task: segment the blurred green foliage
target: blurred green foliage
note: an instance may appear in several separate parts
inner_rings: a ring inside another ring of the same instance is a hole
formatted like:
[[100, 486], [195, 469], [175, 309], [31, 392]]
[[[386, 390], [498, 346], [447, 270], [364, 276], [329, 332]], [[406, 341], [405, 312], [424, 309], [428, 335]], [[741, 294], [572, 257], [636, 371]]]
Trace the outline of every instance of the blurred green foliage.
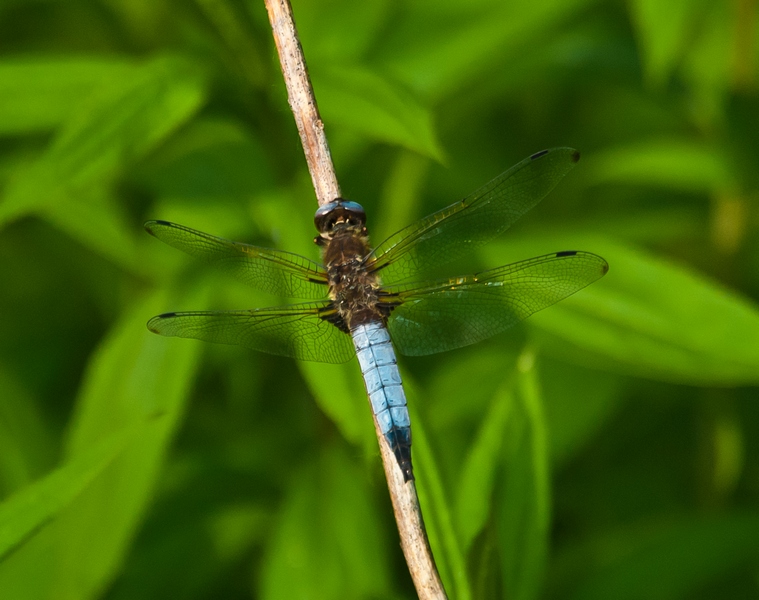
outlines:
[[[435, 554], [451, 598], [582, 599], [739, 599], [759, 597], [759, 76], [759, 39], [756, 2], [536, 0], [520, 2], [298, 0], [294, 8], [344, 195], [365, 205], [374, 241], [460, 197], [542, 147], [569, 145], [581, 149], [584, 160], [540, 206], [463, 268], [494, 266], [554, 251], [579, 248], [603, 255], [611, 265], [607, 277], [506, 335], [447, 355], [401, 361], [412, 413], [419, 492]], [[140, 224], [149, 217], [171, 220], [222, 236], [317, 257], [312, 219], [316, 204], [281, 79], [263, 3], [257, 0], [79, 0], [68, 2], [13, 0], [0, 3], [0, 512], [0, 597], [10, 599], [259, 598], [370, 599], [415, 597], [398, 542], [357, 365], [304, 364], [224, 346], [152, 336], [144, 326], [149, 317], [167, 310], [262, 307], [282, 302], [227, 281], [145, 235]]]

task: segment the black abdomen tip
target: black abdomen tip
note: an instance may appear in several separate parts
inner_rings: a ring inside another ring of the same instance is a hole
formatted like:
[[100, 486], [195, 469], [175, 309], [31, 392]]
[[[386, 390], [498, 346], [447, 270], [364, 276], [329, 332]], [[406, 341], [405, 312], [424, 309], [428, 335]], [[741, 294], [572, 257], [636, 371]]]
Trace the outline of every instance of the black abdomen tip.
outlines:
[[401, 427], [393, 426], [390, 431], [385, 434], [386, 439], [396, 459], [398, 465], [404, 477], [404, 482], [414, 480], [413, 468], [411, 460], [411, 430], [407, 427]]

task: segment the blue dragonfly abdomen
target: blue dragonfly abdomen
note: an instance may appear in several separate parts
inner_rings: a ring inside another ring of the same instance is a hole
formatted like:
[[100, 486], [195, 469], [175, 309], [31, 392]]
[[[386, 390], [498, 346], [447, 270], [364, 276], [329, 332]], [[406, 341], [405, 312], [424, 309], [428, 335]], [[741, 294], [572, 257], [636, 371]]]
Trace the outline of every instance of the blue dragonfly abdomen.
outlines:
[[411, 460], [411, 435], [410, 422], [404, 390], [394, 351], [387, 328], [380, 322], [370, 322], [355, 327], [351, 332], [358, 360], [374, 415], [380, 430], [387, 440], [396, 458], [406, 481], [413, 479]]

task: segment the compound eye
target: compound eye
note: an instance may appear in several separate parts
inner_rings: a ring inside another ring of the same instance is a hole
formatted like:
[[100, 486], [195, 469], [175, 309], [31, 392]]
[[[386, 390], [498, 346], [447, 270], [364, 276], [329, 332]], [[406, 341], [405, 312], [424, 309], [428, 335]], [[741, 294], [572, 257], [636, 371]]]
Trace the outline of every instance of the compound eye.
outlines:
[[314, 218], [315, 225], [318, 231], [321, 233], [331, 230], [334, 225], [335, 219], [334, 211], [339, 207], [339, 201], [334, 201], [319, 207], [316, 212]]
[[334, 201], [320, 207], [315, 214], [314, 220], [317, 230], [321, 233], [326, 233], [331, 231], [340, 222], [349, 224], [355, 226], [363, 226], [366, 218], [364, 209], [360, 204], [338, 198]]
[[344, 200], [340, 203], [344, 211], [345, 219], [352, 224], [362, 226], [366, 223], [366, 216], [365, 211], [361, 205], [355, 202]]

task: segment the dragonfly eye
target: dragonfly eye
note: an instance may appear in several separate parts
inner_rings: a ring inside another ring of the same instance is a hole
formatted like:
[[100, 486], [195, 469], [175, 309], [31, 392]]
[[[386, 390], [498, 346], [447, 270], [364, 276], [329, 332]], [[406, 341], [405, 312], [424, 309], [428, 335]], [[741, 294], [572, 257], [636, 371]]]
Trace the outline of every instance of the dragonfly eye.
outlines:
[[338, 223], [345, 223], [349, 225], [361, 227], [365, 224], [366, 216], [363, 207], [357, 203], [339, 198], [334, 201], [322, 206], [316, 211], [314, 219], [317, 230], [321, 233], [326, 233], [332, 231]]

